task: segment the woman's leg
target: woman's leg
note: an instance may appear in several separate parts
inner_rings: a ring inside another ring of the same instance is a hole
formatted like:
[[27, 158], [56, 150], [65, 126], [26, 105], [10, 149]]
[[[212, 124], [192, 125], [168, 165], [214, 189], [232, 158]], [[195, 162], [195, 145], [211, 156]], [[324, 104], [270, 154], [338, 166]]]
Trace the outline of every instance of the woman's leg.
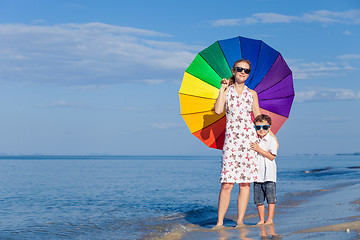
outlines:
[[243, 219], [245, 215], [246, 209], [248, 204], [250, 192], [250, 183], [240, 183], [239, 186], [238, 205], [238, 214], [237, 225], [242, 225], [243, 223]]
[[219, 196], [218, 211], [218, 219], [216, 227], [217, 226], [223, 226], [223, 221], [227, 210], [230, 202], [231, 191], [234, 185], [234, 183], [222, 183], [220, 192]]

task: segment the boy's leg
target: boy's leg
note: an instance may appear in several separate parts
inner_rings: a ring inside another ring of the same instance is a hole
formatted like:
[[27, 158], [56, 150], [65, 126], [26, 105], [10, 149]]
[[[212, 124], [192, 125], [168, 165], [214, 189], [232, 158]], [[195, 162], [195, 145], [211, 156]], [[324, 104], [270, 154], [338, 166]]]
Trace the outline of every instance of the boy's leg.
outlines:
[[257, 225], [264, 224], [265, 222], [265, 205], [263, 204], [259, 205], [257, 205], [257, 208], [260, 220], [257, 224]]
[[273, 224], [274, 213], [275, 209], [275, 203], [272, 203], [268, 204], [268, 218], [265, 224]]
[[254, 202], [257, 206], [257, 208], [260, 220], [257, 224], [264, 224], [265, 222], [265, 209], [264, 202], [265, 198], [263, 186], [263, 183], [256, 183], [255, 181], [254, 186]]
[[268, 203], [268, 218], [265, 224], [273, 224], [274, 215], [275, 209], [276, 195], [276, 183], [274, 182], [266, 182], [265, 185], [266, 194], [266, 198]]

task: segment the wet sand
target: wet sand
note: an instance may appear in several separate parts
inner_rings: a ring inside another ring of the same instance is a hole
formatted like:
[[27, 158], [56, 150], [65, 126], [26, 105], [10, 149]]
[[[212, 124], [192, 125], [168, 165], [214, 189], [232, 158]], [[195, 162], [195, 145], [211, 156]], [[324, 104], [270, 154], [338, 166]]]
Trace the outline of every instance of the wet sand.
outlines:
[[302, 193], [293, 193], [288, 195], [286, 200], [278, 204], [276, 208], [274, 220], [276, 224], [259, 226], [255, 225], [258, 221], [258, 215], [247, 215], [244, 221], [246, 225], [244, 228], [235, 229], [235, 220], [233, 215], [223, 229], [215, 231], [210, 228], [214, 226], [199, 227], [193, 229], [195, 231], [186, 232], [180, 236], [168, 239], [194, 240], [197, 239], [222, 240], [239, 239], [289, 239], [294, 240], [301, 239], [325, 239], [329, 240], [348, 239], [360, 239], [360, 213], [359, 215], [360, 203], [359, 195], [360, 189], [360, 181], [352, 181], [354, 182], [339, 183], [335, 187]]

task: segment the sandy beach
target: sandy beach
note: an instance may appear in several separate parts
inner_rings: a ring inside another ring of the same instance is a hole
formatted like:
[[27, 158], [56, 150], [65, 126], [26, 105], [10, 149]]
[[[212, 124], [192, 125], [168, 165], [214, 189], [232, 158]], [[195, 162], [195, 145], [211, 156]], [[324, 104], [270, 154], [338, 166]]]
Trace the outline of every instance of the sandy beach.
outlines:
[[[360, 188], [360, 182], [354, 180], [353, 182], [341, 183], [327, 189], [320, 189], [315, 191], [294, 193], [288, 195], [286, 200], [277, 205], [275, 216], [275, 225], [270, 225], [256, 226], [258, 219], [257, 215], [247, 215], [245, 220], [246, 226], [243, 228], [235, 229], [235, 216], [230, 216], [228, 220], [225, 224], [225, 229], [214, 231], [210, 228], [203, 228], [187, 233], [178, 239], [186, 240], [205, 239], [221, 240], [236, 239], [303, 239], [360, 239], [360, 200], [358, 195]], [[176, 239], [175, 235], [171, 238], [169, 234], [170, 239]]]

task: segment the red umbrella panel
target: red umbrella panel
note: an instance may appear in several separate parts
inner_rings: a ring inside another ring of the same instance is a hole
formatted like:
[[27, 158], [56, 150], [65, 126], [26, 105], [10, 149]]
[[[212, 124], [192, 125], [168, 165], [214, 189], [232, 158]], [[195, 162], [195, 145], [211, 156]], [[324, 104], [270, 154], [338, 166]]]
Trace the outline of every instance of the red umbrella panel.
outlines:
[[246, 82], [246, 86], [256, 91], [258, 95], [261, 113], [269, 115], [272, 119], [272, 130], [275, 135], [287, 119], [288, 119], [295, 93], [294, 92], [292, 72], [279, 52], [275, 50], [262, 41], [243, 37], [237, 37], [229, 39], [220, 40], [198, 53], [193, 61], [185, 71], [181, 87], [179, 91], [181, 114], [192, 134], [198, 138], [208, 146], [212, 148], [222, 149], [224, 143], [225, 133], [226, 118], [225, 114], [219, 115], [215, 114], [213, 110], [214, 105], [219, 93], [221, 78], [228, 78], [232, 75], [231, 68], [236, 61], [243, 58], [250, 61], [252, 70]]

